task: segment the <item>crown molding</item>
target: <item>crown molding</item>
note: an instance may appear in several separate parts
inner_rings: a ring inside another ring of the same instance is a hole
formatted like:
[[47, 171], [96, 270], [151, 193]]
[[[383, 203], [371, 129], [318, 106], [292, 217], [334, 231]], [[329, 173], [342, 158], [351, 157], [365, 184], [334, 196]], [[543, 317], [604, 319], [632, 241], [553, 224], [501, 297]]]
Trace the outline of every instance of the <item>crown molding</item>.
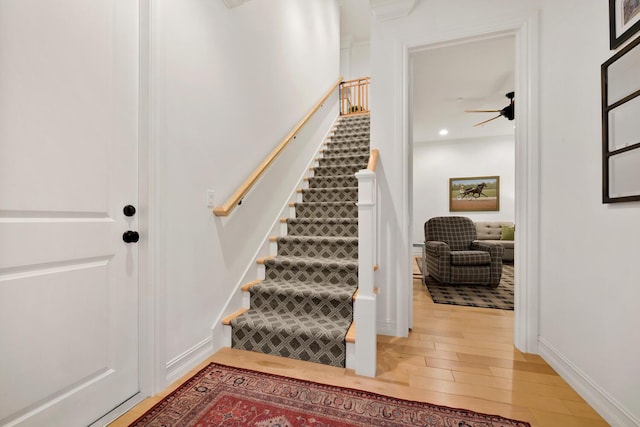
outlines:
[[248, 0], [222, 0], [225, 5], [227, 8], [231, 8], [236, 7], [241, 5], [247, 1], [250, 1]]
[[417, 0], [370, 0], [370, 6], [373, 14], [378, 22], [383, 22], [407, 16], [411, 13], [417, 2]]

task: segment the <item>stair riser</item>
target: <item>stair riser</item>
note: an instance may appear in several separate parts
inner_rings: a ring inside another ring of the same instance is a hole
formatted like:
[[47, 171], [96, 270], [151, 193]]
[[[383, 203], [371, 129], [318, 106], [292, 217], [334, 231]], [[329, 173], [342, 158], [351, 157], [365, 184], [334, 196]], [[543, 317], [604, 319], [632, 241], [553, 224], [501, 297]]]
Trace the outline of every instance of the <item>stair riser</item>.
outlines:
[[370, 134], [370, 124], [348, 124], [350, 125], [340, 126], [334, 129], [333, 134], [336, 135], [350, 134], [359, 133], [363, 133]]
[[351, 176], [321, 177], [313, 177], [309, 179], [309, 188], [329, 188], [352, 187], [357, 187], [358, 183], [357, 179], [354, 174]]
[[302, 190], [302, 202], [357, 202], [357, 188], [331, 189], [306, 189]]
[[370, 156], [369, 152], [370, 150], [368, 145], [366, 146], [355, 148], [339, 148], [339, 145], [336, 145], [337, 148], [332, 149], [328, 148], [324, 149], [323, 154], [323, 158], [328, 159], [334, 157], [338, 157], [346, 155], [363, 155]]
[[364, 164], [358, 164], [335, 166], [319, 166], [314, 168], [314, 177], [324, 176], [347, 175], [352, 175], [361, 170], [366, 168], [366, 163]]
[[364, 139], [370, 137], [370, 133], [369, 129], [357, 128], [352, 128], [348, 129], [344, 129], [336, 130], [328, 135], [331, 138], [344, 138], [355, 137]]
[[283, 313], [289, 313], [293, 315], [310, 315], [325, 316], [332, 320], [349, 319], [353, 319], [353, 309], [351, 297], [349, 297], [343, 301], [337, 300], [329, 300], [324, 298], [314, 297], [308, 297], [303, 295], [267, 294], [259, 292], [251, 295], [251, 307], [260, 310], [265, 310]]
[[294, 236], [317, 236], [340, 237], [357, 237], [358, 229], [357, 223], [345, 224], [320, 224], [291, 223], [287, 224], [288, 234]]
[[[243, 331], [238, 328], [234, 328], [232, 334], [232, 344], [233, 348], [259, 352], [272, 355], [319, 363], [331, 366], [344, 367], [346, 362], [346, 346], [344, 342], [335, 342], [325, 338], [317, 338], [311, 337], [305, 334], [301, 335], [282, 335], [269, 331], [251, 330]], [[330, 348], [336, 353], [335, 355], [321, 350]], [[279, 345], [273, 344], [275, 340]], [[245, 335], [242, 339], [238, 336]]]
[[296, 218], [358, 218], [358, 213], [357, 204], [353, 203], [330, 204], [324, 205], [313, 205], [302, 203], [295, 205], [295, 212]]
[[333, 257], [343, 259], [357, 260], [358, 254], [358, 246], [357, 241], [353, 242], [334, 242], [328, 243], [327, 241], [311, 242], [301, 242], [281, 241], [278, 241], [278, 255], [285, 256], [297, 256], [326, 258]]
[[339, 133], [335, 133], [332, 135], [330, 135], [332, 141], [342, 141], [352, 139], [370, 139], [369, 134], [369, 132], [343, 132]]
[[370, 145], [370, 137], [360, 137], [348, 136], [350, 137], [343, 136], [339, 136], [334, 138], [329, 138], [328, 143], [331, 144], [348, 144], [353, 143]]
[[319, 159], [319, 166], [325, 167], [328, 166], [338, 166], [356, 164], [362, 165], [366, 165], [369, 159], [369, 154], [363, 154], [363, 155], [327, 158], [323, 158]]
[[342, 265], [336, 264], [331, 266], [325, 265], [316, 267], [310, 266], [302, 266], [266, 265], [266, 271], [265, 275], [266, 279], [279, 280], [294, 280], [323, 283], [324, 281], [335, 284], [343, 283], [352, 286], [357, 286], [357, 268], [346, 268]]
[[370, 145], [370, 141], [367, 139], [357, 139], [359, 140], [339, 141], [331, 141], [327, 142], [326, 147], [327, 150], [332, 150], [337, 149], [341, 150], [364, 149], [369, 149]]

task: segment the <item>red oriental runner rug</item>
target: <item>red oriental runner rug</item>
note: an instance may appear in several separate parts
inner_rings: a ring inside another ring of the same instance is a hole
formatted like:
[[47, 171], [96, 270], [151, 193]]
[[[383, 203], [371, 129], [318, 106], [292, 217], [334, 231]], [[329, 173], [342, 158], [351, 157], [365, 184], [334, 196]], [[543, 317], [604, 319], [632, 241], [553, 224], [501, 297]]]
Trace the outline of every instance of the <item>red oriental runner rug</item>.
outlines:
[[251, 426], [260, 427], [317, 427], [378, 426], [485, 427], [530, 426], [530, 423], [470, 411], [399, 399], [362, 391], [310, 382], [211, 363], [129, 426], [186, 427], [222, 426], [229, 427]]

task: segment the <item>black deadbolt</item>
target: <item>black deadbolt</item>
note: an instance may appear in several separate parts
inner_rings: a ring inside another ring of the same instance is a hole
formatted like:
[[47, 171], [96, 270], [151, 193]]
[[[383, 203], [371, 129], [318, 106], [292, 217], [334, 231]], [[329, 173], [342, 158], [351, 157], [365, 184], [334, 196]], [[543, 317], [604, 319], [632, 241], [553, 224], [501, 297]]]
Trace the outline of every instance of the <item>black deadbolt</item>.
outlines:
[[130, 217], [136, 214], [136, 209], [134, 206], [130, 205], [126, 205], [123, 209], [123, 212], [125, 216]]
[[135, 243], [139, 241], [139, 233], [135, 231], [127, 230], [123, 235], [123, 241], [127, 243]]

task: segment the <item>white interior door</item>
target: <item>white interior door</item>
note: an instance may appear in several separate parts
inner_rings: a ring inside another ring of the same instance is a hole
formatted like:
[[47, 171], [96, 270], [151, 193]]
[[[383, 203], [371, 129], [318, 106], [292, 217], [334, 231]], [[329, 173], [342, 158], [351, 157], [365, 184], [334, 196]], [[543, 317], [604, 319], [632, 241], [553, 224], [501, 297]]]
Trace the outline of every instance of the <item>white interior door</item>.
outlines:
[[90, 424], [138, 391], [138, 291], [136, 243], [123, 243], [123, 232], [137, 229], [137, 216], [124, 216], [124, 205], [137, 205], [138, 84], [139, 46], [138, 2], [130, 0], [0, 0], [0, 425], [39, 426], [81, 426]]

